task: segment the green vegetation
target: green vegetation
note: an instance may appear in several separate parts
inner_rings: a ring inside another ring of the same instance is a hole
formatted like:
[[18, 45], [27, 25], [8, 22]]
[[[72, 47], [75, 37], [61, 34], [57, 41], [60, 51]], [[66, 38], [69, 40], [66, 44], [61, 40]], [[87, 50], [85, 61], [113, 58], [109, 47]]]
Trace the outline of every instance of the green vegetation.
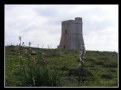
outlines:
[[[73, 76], [69, 76], [69, 70], [72, 68], [78, 67], [79, 63], [79, 51], [74, 50], [70, 50], [66, 49], [65, 50], [57, 49], [48, 49], [34, 48], [30, 48], [37, 53], [34, 54], [36, 55], [31, 55], [25, 51], [31, 49], [28, 47], [21, 47], [19, 50], [17, 46], [6, 46], [5, 49], [5, 86], [30, 86], [28, 87], [34, 86], [38, 86], [40, 87], [44, 86], [69, 87], [113, 87], [118, 86], [118, 53], [114, 52], [110, 52], [90, 51], [86, 51], [85, 59], [84, 64], [87, 69], [94, 75], [90, 77], [83, 77]], [[81, 78], [80, 80], [79, 82], [79, 78]]]

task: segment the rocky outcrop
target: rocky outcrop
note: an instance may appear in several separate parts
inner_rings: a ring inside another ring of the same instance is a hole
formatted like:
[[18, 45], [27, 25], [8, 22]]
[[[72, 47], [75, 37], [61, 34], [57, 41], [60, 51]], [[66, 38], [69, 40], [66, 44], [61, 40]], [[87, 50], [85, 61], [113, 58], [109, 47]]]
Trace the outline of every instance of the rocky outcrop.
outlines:
[[69, 70], [69, 76], [73, 75], [76, 76], [93, 76], [93, 75], [88, 69], [83, 66], [75, 68], [73, 68]]

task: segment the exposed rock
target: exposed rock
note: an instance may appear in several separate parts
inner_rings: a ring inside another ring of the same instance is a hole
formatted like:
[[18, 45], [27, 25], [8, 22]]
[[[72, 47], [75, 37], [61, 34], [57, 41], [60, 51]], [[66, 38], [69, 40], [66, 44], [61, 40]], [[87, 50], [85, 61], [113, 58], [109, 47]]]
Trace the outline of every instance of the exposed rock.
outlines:
[[36, 55], [36, 52], [35, 51], [31, 51], [31, 55]]
[[83, 66], [80, 67], [74, 68], [73, 68], [69, 70], [69, 76], [73, 75], [76, 76], [80, 76], [78, 75], [83, 76], [93, 76], [93, 75], [88, 69]]
[[30, 48], [29, 51], [31, 55], [36, 55], [36, 52]]

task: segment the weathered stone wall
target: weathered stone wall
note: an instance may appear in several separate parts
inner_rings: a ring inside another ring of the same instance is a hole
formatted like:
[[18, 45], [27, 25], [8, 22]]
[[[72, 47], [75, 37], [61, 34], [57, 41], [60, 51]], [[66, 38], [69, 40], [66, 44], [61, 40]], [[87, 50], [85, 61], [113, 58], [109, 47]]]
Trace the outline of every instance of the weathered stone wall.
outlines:
[[58, 48], [64, 49], [68, 48], [66, 49], [72, 49], [81, 50], [85, 49], [84, 44], [83, 36], [82, 29], [82, 18], [75, 18], [75, 20], [72, 20], [62, 21], [62, 30], [61, 35], [60, 46], [59, 44]]

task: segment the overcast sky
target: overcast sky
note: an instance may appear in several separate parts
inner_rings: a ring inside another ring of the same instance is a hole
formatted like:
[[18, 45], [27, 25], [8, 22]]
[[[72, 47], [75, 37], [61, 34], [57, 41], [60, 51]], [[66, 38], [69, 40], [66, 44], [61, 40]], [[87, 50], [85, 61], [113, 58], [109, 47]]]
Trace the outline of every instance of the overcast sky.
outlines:
[[109, 51], [118, 51], [118, 5], [70, 5], [14, 5], [5, 4], [5, 45], [15, 44], [13, 45], [19, 44], [19, 40], [18, 37], [21, 36], [22, 38], [22, 42], [24, 42], [26, 46], [28, 46], [28, 42], [31, 42], [34, 47], [38, 47], [48, 48], [48, 46], [51, 48], [57, 48], [57, 45], [59, 45], [61, 36], [61, 22], [67, 20], [74, 20], [76, 16], [77, 17], [82, 17], [83, 21], [83, 34], [86, 50], [90, 50]]

